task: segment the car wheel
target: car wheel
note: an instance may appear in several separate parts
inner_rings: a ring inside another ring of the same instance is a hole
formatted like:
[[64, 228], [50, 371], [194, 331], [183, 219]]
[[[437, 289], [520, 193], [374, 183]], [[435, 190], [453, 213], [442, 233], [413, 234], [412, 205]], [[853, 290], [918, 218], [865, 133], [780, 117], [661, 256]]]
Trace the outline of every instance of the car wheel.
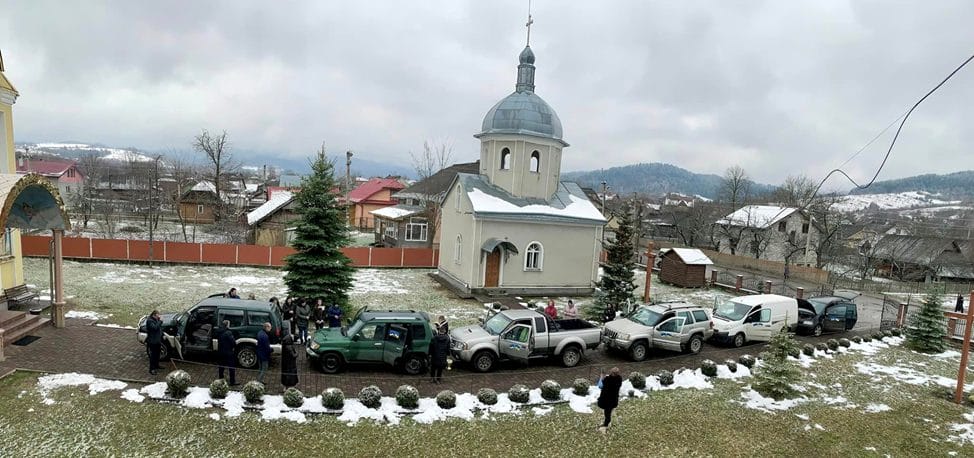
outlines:
[[258, 359], [255, 346], [250, 345], [243, 345], [238, 347], [236, 354], [237, 362], [239, 367], [245, 369], [252, 369], [258, 367]]
[[403, 368], [406, 373], [410, 375], [418, 375], [423, 373], [425, 364], [424, 360], [416, 355], [408, 355], [403, 365]]
[[823, 331], [822, 325], [818, 323], [814, 328], [812, 332], [813, 335], [817, 337], [822, 335]]
[[745, 337], [743, 333], [738, 333], [734, 338], [733, 343], [734, 347], [740, 347], [744, 345], [745, 341]]
[[334, 374], [340, 372], [344, 364], [343, 358], [339, 354], [332, 352], [326, 353], [319, 356], [319, 366], [323, 373]]
[[637, 362], [645, 360], [647, 356], [648, 350], [646, 343], [642, 342], [637, 342], [631, 346], [629, 350], [630, 356], [632, 360]]
[[562, 363], [564, 367], [573, 367], [577, 365], [580, 361], [581, 357], [581, 353], [577, 346], [571, 346], [566, 348], [562, 352]]
[[479, 372], [486, 372], [490, 371], [493, 367], [496, 359], [494, 355], [489, 351], [483, 350], [474, 355], [473, 361], [475, 369]]
[[685, 347], [685, 351], [692, 354], [698, 354], [702, 350], [703, 342], [703, 338], [698, 334], [692, 335], [689, 341]]

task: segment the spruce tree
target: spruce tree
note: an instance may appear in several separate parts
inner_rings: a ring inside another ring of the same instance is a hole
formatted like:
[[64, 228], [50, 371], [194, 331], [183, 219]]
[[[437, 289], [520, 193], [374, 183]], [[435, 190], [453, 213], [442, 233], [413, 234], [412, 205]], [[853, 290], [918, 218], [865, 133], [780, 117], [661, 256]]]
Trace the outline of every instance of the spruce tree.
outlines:
[[[614, 315], [614, 313], [606, 314], [606, 308], [612, 312], [620, 310], [627, 302], [635, 300], [633, 292], [636, 288], [634, 280], [635, 257], [634, 248], [634, 229], [633, 212], [630, 204], [626, 209], [621, 217], [619, 225], [615, 232], [614, 240], [607, 241], [606, 246], [607, 258], [603, 268], [603, 274], [597, 286], [605, 296], [598, 296], [589, 313], [604, 316]], [[651, 274], [651, 269], [648, 269], [647, 274]]]
[[338, 304], [348, 316], [348, 292], [352, 285], [353, 272], [348, 258], [342, 253], [341, 248], [349, 243], [349, 236], [346, 224], [346, 211], [336, 200], [335, 190], [337, 185], [334, 175], [334, 164], [326, 159], [323, 150], [312, 164], [312, 175], [302, 180], [301, 189], [295, 197], [296, 211], [300, 216], [295, 229], [295, 236], [292, 246], [298, 251], [285, 259], [286, 274], [284, 279], [291, 295], [311, 299], [322, 299], [326, 305]]
[[908, 347], [916, 351], [926, 353], [940, 353], [946, 349], [946, 327], [944, 311], [942, 307], [940, 295], [933, 291], [929, 291], [924, 298], [920, 311], [912, 317], [910, 325], [906, 330], [907, 343]]
[[766, 397], [770, 397], [776, 400], [792, 398], [798, 394], [793, 385], [801, 379], [801, 370], [795, 362], [788, 359], [788, 354], [794, 354], [799, 348], [798, 344], [784, 327], [779, 333], [773, 336], [767, 352], [762, 354], [762, 364], [755, 369], [753, 387], [757, 392]]

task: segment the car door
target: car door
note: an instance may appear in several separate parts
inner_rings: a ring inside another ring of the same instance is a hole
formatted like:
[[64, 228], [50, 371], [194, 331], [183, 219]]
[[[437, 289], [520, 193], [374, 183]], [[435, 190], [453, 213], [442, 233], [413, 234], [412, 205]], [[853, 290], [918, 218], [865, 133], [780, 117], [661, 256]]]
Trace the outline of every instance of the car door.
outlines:
[[525, 363], [527, 363], [533, 348], [533, 326], [526, 324], [515, 324], [509, 328], [501, 335], [499, 343], [499, 350], [502, 356]]
[[653, 346], [674, 351], [680, 351], [686, 320], [685, 316], [678, 316], [666, 320], [657, 325], [653, 331]]
[[409, 337], [407, 327], [396, 324], [390, 324], [386, 329], [383, 344], [383, 361], [390, 365], [395, 365], [403, 355], [406, 347], [406, 343]]
[[825, 315], [823, 319], [823, 330], [830, 332], [840, 332], [846, 330], [846, 318], [847, 306], [843, 303], [837, 303], [826, 308]]
[[182, 334], [184, 347], [196, 351], [211, 351], [213, 348], [212, 339], [215, 329], [217, 311], [216, 307], [198, 307], [189, 314]]
[[857, 305], [854, 303], [845, 303], [846, 307], [846, 325], [845, 329], [850, 330], [854, 328], [857, 321], [858, 316], [857, 311]]
[[747, 325], [747, 334], [748, 340], [766, 341], [770, 341], [774, 331], [774, 327], [772, 321], [772, 310], [769, 308], [762, 308], [749, 315], [750, 321]]
[[375, 362], [383, 361], [384, 345], [383, 339], [384, 335], [385, 324], [372, 321], [367, 323], [352, 337], [352, 341], [350, 345], [350, 357], [352, 361]]

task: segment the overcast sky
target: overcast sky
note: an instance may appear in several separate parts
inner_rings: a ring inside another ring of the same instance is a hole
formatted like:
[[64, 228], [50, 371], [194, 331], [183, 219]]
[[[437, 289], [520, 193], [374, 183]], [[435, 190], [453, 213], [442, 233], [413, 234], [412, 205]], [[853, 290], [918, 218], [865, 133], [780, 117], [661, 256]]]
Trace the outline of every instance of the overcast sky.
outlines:
[[[324, 141], [331, 151], [355, 150], [358, 157], [409, 165], [409, 154], [429, 139], [453, 144], [455, 160], [476, 159], [476, 133], [488, 108], [514, 90], [517, 56], [524, 45], [527, 1], [423, 1], [297, 2], [273, 1], [61, 2], [0, 0], [0, 43], [8, 76], [22, 93], [14, 109], [17, 141], [80, 141], [153, 149], [186, 149], [199, 129], [228, 130], [233, 146], [277, 156], [305, 157]], [[968, 1], [590, 1], [535, 0], [532, 45], [537, 57], [537, 92], [559, 113], [570, 148], [565, 151], [563, 170], [584, 170], [642, 162], [666, 162], [698, 172], [720, 173], [737, 163], [759, 182], [778, 183], [788, 174], [804, 173], [816, 179], [844, 161], [974, 51], [970, 22], [974, 14], [974, 2]], [[973, 169], [974, 69], [973, 63], [915, 111], [880, 179]], [[891, 132], [846, 166], [852, 176], [864, 177], [874, 172], [891, 137]]]

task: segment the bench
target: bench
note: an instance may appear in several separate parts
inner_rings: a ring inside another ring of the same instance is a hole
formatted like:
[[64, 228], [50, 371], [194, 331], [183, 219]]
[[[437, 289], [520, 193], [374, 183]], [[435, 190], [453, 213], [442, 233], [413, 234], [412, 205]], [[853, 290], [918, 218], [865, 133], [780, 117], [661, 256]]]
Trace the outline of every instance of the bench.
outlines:
[[24, 284], [4, 290], [4, 294], [8, 302], [17, 305], [29, 302], [38, 298], [38, 295], [28, 290]]

